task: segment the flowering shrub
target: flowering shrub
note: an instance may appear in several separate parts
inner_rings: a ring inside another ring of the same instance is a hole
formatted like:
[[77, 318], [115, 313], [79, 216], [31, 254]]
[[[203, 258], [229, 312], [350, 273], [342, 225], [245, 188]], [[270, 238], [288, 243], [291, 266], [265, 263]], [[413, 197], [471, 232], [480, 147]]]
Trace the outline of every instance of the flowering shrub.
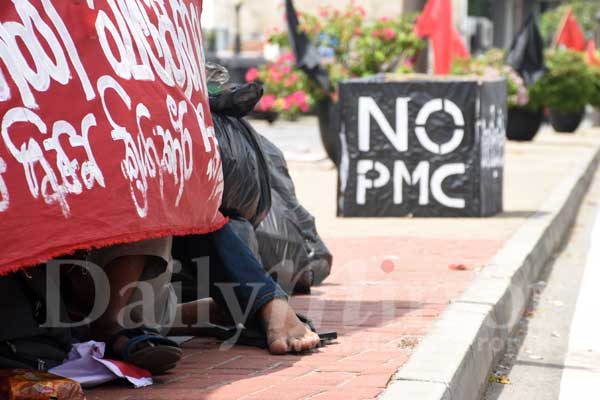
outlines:
[[282, 56], [274, 63], [263, 66], [258, 69], [254, 68], [249, 70], [246, 75], [246, 81], [250, 82], [260, 80], [264, 85], [265, 94], [257, 106], [257, 110], [263, 112], [275, 112], [287, 118], [292, 118], [301, 112], [306, 114], [314, 103], [314, 99], [309, 94], [309, 83], [307, 77], [293, 67], [294, 62], [294, 58], [292, 54], [287, 54]]
[[382, 17], [365, 28], [365, 34], [358, 39], [355, 49], [356, 53], [350, 68], [352, 73], [362, 77], [380, 72], [412, 72], [414, 58], [423, 44], [413, 31], [416, 16], [406, 16], [397, 18]]
[[[293, 117], [301, 112], [307, 112], [310, 108], [328, 97], [337, 102], [337, 86], [340, 81], [354, 77], [361, 77], [383, 72], [412, 72], [412, 60], [425, 43], [412, 32], [416, 16], [403, 15], [392, 18], [383, 18], [376, 20], [367, 20], [365, 9], [351, 2], [345, 9], [336, 9], [330, 6], [321, 8], [318, 14], [298, 13], [300, 24], [299, 29], [307, 35], [319, 50], [323, 68], [329, 73], [330, 87], [326, 90], [312, 82], [304, 73], [293, 66], [293, 59], [288, 55], [281, 58], [274, 63], [251, 70], [246, 77], [249, 82], [258, 79], [265, 84], [265, 100], [259, 104], [258, 109], [280, 112], [284, 117]], [[291, 52], [287, 33], [273, 30], [267, 41]]]
[[533, 106], [530, 101], [529, 91], [522, 77], [510, 66], [504, 63], [505, 54], [503, 50], [497, 49], [493, 49], [480, 56], [467, 60], [455, 60], [453, 67], [453, 73], [458, 75], [471, 74], [487, 79], [506, 78], [508, 87], [508, 103], [509, 107], [518, 107]]

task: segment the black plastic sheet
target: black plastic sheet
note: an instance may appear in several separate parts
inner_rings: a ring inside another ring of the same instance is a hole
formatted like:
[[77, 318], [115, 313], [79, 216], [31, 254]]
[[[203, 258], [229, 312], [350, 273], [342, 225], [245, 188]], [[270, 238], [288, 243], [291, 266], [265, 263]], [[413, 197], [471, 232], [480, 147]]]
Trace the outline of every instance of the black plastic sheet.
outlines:
[[329, 93], [330, 87], [330, 79], [327, 71], [321, 65], [321, 58], [317, 48], [309, 39], [307, 35], [299, 30], [299, 24], [298, 15], [292, 0], [285, 0], [286, 14], [286, 18], [288, 26], [288, 34], [291, 46], [293, 50], [296, 61], [296, 65], [307, 74], [310, 78], [316, 82]]
[[340, 85], [340, 98], [342, 114], [342, 142], [343, 154], [340, 170], [338, 205], [338, 215], [349, 217], [399, 217], [404, 216], [427, 217], [471, 217], [490, 216], [502, 211], [502, 190], [506, 113], [506, 84], [504, 80], [479, 82], [475, 80], [457, 79], [430, 80], [426, 77], [400, 81], [386, 81], [384, 76], [347, 81]]
[[528, 18], [523, 26], [515, 37], [506, 58], [507, 63], [522, 76], [527, 86], [529, 86], [536, 82], [545, 72], [544, 55], [544, 44], [543, 39], [539, 30], [536, 17], [532, 14]]
[[266, 270], [275, 275], [279, 283], [286, 291], [307, 292], [312, 284], [319, 284], [330, 274], [332, 262], [332, 255], [318, 234], [314, 217], [300, 204], [296, 196], [294, 184], [289, 174], [287, 165], [283, 153], [272, 143], [265, 138], [261, 137], [262, 147], [269, 161], [272, 192], [272, 207], [267, 217], [256, 230], [261, 257]]
[[271, 195], [268, 165], [258, 141], [258, 135], [247, 121], [243, 119], [226, 116], [213, 112], [213, 119], [215, 132], [221, 154], [224, 178], [224, 187], [222, 204], [220, 210], [226, 216], [243, 218], [256, 227], [267, 215], [271, 206]]

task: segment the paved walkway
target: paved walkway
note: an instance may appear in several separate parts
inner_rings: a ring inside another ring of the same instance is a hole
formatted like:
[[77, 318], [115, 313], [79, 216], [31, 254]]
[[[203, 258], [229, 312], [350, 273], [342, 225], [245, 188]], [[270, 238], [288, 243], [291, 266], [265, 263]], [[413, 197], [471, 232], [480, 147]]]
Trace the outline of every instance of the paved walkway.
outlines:
[[[556, 184], [574, 172], [584, 160], [583, 153], [591, 151], [590, 143], [600, 143], [600, 135], [592, 133], [568, 136], [545, 133], [533, 144], [508, 144], [505, 186], [505, 214], [491, 219], [335, 219], [335, 171], [328, 162], [292, 162], [291, 169], [301, 201], [316, 216], [319, 229], [334, 254], [334, 273], [323, 286], [315, 288], [310, 296], [294, 297], [293, 304], [312, 318], [322, 330], [336, 329], [340, 335], [338, 343], [309, 355], [273, 357], [261, 350], [241, 347], [223, 350], [213, 340], [197, 339], [185, 344], [185, 360], [172, 373], [156, 379], [156, 384], [148, 389], [132, 390], [122, 386], [108, 386], [88, 392], [90, 400], [151, 399], [263, 399], [372, 399], [381, 393], [390, 377], [408, 358], [433, 321], [470, 283], [476, 274], [525, 220], [534, 213]], [[450, 265], [464, 265], [465, 271], [451, 269]]]

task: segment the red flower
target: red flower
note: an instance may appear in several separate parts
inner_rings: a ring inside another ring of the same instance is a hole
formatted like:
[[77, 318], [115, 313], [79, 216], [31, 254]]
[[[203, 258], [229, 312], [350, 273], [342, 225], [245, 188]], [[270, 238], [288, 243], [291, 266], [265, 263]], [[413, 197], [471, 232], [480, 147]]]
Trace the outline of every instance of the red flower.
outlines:
[[273, 95], [266, 95], [264, 96], [263, 96], [257, 107], [256, 107], [258, 111], [266, 112], [270, 111], [274, 108], [276, 99], [277, 98]]
[[302, 112], [308, 112], [309, 110], [308, 98], [307, 94], [303, 91], [298, 91], [296, 92], [295, 92], [287, 98], [285, 99], [289, 99], [292, 104], [297, 106]]
[[391, 28], [387, 27], [382, 29], [381, 34], [382, 38], [386, 40], [391, 40], [395, 38], [396, 38], [396, 32]]
[[277, 62], [280, 63], [290, 62], [294, 62], [295, 60], [294, 54], [292, 53], [288, 53], [281, 56], [280, 57]]
[[257, 80], [258, 78], [259, 80], [259, 72], [257, 68], [252, 68], [248, 70], [245, 76], [246, 83], [247, 82], [252, 82]]
[[395, 31], [391, 28], [387, 27], [385, 28], [380, 29], [372, 31], [372, 37], [377, 38], [379, 38], [387, 41], [395, 39], [397, 35]]
[[280, 83], [282, 81], [282, 77], [280, 73], [276, 72], [274, 72], [270, 74], [269, 79], [274, 82], [276, 83]]
[[289, 76], [285, 83], [285, 87], [289, 87], [293, 85], [297, 82], [299, 78], [297, 74], [293, 74]]
[[281, 73], [284, 75], [286, 75], [290, 73], [292, 69], [289, 65], [283, 65], [281, 68]]

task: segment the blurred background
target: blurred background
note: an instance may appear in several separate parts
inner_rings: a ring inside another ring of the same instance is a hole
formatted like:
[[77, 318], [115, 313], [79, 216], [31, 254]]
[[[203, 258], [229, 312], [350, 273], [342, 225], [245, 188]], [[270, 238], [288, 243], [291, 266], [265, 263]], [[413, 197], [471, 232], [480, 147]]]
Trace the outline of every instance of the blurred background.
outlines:
[[[597, 41], [600, 34], [600, 6], [597, 0], [558, 1], [554, 0], [453, 0], [453, 20], [471, 53], [478, 54], [492, 47], [507, 48], [515, 35], [528, 16], [533, 12], [540, 17], [540, 29], [545, 39], [550, 41], [559, 24], [566, 7], [572, 7], [577, 19], [586, 33], [596, 35]], [[286, 31], [286, 22], [284, 16], [285, 9], [282, 0], [205, 0], [202, 19], [208, 59], [219, 60], [230, 67], [233, 80], [243, 81], [241, 72], [236, 73], [236, 69], [258, 65], [266, 59], [272, 59], [279, 53], [267, 43], [268, 36], [275, 30]], [[422, 12], [426, 0], [358, 0], [353, 2], [364, 9], [369, 17], [396, 16], [403, 13]], [[351, 1], [329, 0], [296, 0], [296, 9], [316, 14], [319, 10], [329, 5], [342, 9]]]

